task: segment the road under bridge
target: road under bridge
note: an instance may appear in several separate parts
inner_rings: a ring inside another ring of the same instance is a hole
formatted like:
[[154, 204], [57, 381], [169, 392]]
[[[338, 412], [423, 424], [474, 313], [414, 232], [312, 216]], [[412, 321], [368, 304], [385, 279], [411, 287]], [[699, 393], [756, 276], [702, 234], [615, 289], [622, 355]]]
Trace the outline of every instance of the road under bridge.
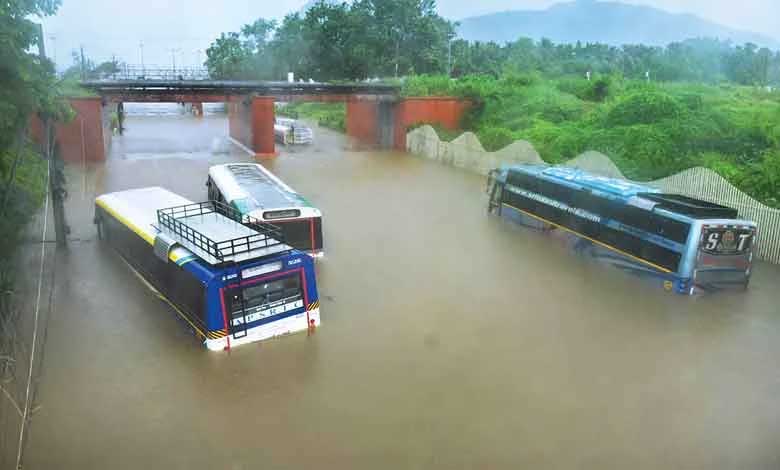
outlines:
[[[273, 128], [276, 102], [346, 102], [346, 133], [359, 144], [371, 147], [405, 149], [406, 131], [410, 125], [424, 123], [439, 125], [453, 130], [458, 128], [461, 117], [469, 104], [464, 100], [452, 97], [401, 97], [399, 86], [372, 83], [334, 84], [281, 82], [200, 80], [86, 80], [81, 85], [94, 92], [96, 97], [70, 99], [78, 117], [71, 123], [59, 126], [58, 134], [64, 161], [103, 161], [110, 141], [110, 110], [117, 109], [121, 112], [123, 102], [168, 102], [201, 104], [207, 102], [224, 102], [228, 106], [230, 140], [256, 156], [276, 155]], [[33, 124], [33, 134], [40, 127]]]

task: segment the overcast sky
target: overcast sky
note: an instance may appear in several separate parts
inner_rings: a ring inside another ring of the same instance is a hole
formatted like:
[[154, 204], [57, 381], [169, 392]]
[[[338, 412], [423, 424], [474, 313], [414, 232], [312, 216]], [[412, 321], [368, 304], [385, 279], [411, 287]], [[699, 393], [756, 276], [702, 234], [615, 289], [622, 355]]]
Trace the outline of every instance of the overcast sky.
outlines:
[[[97, 62], [110, 59], [114, 53], [119, 60], [134, 64], [140, 63], [142, 50], [145, 64], [158, 64], [170, 67], [175, 57], [177, 65], [191, 66], [205, 59], [205, 49], [220, 32], [235, 30], [259, 17], [280, 18], [288, 12], [300, 9], [307, 0], [137, 0], [127, 1], [105, 0], [62, 0], [62, 5], [56, 16], [43, 20], [47, 38], [47, 53], [63, 68], [71, 63], [71, 52], [83, 44], [86, 55]], [[689, 12], [731, 27], [764, 33], [780, 40], [780, 0], [622, 0], [626, 3], [645, 4], [676, 12]], [[543, 9], [557, 1], [549, 0], [438, 0], [439, 10], [442, 15], [451, 19], [513, 9]]]

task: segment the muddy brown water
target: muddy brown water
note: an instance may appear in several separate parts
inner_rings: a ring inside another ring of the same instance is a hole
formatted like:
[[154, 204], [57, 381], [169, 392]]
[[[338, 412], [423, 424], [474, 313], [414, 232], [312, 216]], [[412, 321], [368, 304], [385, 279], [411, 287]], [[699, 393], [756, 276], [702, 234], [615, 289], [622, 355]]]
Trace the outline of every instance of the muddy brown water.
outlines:
[[317, 265], [323, 324], [314, 335], [298, 334], [217, 353], [205, 351], [165, 305], [139, 282], [115, 253], [97, 241], [91, 221], [93, 197], [103, 192], [157, 184], [196, 200], [205, 198], [204, 178], [209, 164], [248, 159], [242, 152], [225, 144], [225, 118], [129, 117], [126, 136], [115, 138], [111, 157], [105, 165], [69, 168], [70, 194], [68, 213], [73, 230], [70, 251], [59, 259], [55, 295], [56, 307], [49, 324], [43, 377], [26, 455], [26, 469], [166, 469], [566, 468], [607, 469], [644, 468], [780, 468], [780, 321], [777, 267], [759, 263], [749, 292], [693, 298], [670, 295], [622, 273], [576, 257], [544, 237], [486, 215], [482, 177], [400, 153], [352, 151], [344, 136], [318, 128], [316, 146], [281, 151], [280, 157], [262, 162], [324, 211], [326, 257]]

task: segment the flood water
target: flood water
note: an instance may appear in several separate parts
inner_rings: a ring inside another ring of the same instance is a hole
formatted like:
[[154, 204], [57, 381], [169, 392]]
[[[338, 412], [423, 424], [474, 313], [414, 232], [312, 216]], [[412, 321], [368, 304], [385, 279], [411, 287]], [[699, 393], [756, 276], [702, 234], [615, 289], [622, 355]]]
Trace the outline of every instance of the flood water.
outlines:
[[240, 347], [228, 353], [208, 352], [190, 335], [175, 315], [137, 280], [118, 255], [98, 241], [91, 221], [95, 194], [157, 184], [196, 200], [205, 199], [204, 181], [208, 165], [249, 158], [225, 142], [225, 117], [130, 116], [125, 136], [116, 138], [107, 164], [69, 170], [68, 214], [73, 238], [68, 254], [60, 257], [42, 381], [25, 459], [29, 469], [298, 469], [550, 468], [555, 469], [780, 468], [780, 317], [779, 268], [759, 263], [749, 292], [693, 298], [671, 295], [620, 272], [577, 258], [547, 238], [487, 216], [482, 177], [401, 153], [352, 151], [344, 136], [317, 128], [314, 147], [280, 151], [279, 157], [261, 162], [323, 210], [326, 257], [317, 265], [323, 324], [311, 337], [304, 333]]

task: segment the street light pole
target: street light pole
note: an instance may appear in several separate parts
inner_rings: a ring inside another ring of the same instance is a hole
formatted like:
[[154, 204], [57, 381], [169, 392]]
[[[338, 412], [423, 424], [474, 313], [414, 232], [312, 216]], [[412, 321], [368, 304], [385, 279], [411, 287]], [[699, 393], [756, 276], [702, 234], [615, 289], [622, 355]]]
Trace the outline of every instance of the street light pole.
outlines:
[[171, 53], [173, 70], [174, 77], [175, 79], [176, 71], [176, 58], [175, 56], [177, 52], [181, 52], [179, 48], [172, 48], [170, 49]]
[[57, 38], [55, 34], [53, 34], [49, 36], [50, 41], [51, 40], [53, 48], [53, 61], [55, 68], [55, 76], [57, 73], [57, 51], [56, 40]]
[[142, 75], [145, 76], [145, 69], [144, 58], [143, 49], [144, 45], [142, 40], [139, 43], [140, 61], [142, 69]]
[[448, 35], [448, 46], [447, 67], [447, 74], [448, 78], [451, 78], [452, 72], [452, 35]]

